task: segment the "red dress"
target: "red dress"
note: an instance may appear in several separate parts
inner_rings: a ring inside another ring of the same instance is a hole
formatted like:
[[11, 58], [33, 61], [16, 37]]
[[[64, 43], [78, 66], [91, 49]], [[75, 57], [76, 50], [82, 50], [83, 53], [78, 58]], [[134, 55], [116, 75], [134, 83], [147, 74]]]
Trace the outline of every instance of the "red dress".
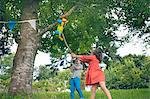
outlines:
[[83, 62], [87, 62], [89, 64], [88, 69], [86, 75], [86, 85], [89, 85], [97, 83], [104, 81], [105, 81], [105, 76], [102, 70], [99, 66], [99, 61], [96, 57], [95, 55], [91, 55], [87, 56], [85, 55], [84, 57], [84, 55], [80, 57], [81, 61]]

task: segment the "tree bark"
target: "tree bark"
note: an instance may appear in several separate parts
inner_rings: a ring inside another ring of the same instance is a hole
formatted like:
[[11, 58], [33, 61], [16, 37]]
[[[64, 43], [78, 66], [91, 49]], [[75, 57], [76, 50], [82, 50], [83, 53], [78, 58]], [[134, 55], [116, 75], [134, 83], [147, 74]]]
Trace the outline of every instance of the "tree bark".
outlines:
[[[38, 47], [40, 37], [38, 35], [37, 29], [35, 30], [31, 25], [29, 22], [26, 22], [21, 24], [21, 33], [20, 40], [18, 44], [17, 52], [16, 52], [13, 64], [13, 68], [11, 80], [10, 86], [8, 92], [11, 94], [15, 95], [21, 93], [30, 94], [32, 91], [32, 78], [34, 62]], [[36, 11], [38, 2], [38, 0], [24, 0], [24, 5], [23, 9], [22, 20], [26, 20], [37, 19], [37, 15]]]

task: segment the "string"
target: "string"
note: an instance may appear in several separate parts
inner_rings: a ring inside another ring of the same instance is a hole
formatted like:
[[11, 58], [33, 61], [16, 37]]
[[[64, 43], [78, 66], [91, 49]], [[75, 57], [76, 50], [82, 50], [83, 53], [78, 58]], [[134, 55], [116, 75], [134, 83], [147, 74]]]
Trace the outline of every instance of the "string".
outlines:
[[[27, 20], [17, 21], [14, 22], [18, 23], [24, 23], [29, 22], [33, 20], [39, 20], [37, 19], [29, 19], [31, 20]], [[8, 21], [0, 21], [0, 23], [11, 23]]]

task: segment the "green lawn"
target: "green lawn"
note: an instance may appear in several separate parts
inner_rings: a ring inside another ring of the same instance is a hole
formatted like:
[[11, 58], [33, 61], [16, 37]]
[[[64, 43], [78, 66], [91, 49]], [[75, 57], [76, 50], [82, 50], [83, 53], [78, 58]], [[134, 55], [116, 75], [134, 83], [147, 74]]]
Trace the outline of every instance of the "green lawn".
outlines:
[[[150, 99], [150, 89], [133, 89], [129, 90], [111, 90], [112, 98], [115, 99]], [[22, 95], [14, 97], [10, 96], [7, 94], [1, 93], [0, 95], [0, 99], [70, 99], [69, 93], [65, 92], [58, 93], [54, 92], [55, 93], [49, 92], [42, 92], [38, 93], [35, 93], [31, 96], [33, 97], [21, 96]], [[98, 91], [96, 95], [96, 99], [107, 99], [103, 92], [102, 91]], [[90, 92], [85, 92], [84, 90], [84, 94], [83, 92], [85, 99], [89, 99], [90, 97]], [[75, 98], [75, 99], [79, 99], [79, 98], [77, 94], [77, 92]]]

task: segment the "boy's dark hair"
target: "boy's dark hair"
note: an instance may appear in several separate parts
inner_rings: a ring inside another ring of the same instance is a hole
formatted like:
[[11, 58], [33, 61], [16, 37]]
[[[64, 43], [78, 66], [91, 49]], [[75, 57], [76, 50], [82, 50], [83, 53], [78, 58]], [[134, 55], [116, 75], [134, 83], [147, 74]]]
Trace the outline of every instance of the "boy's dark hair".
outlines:
[[93, 51], [93, 53], [99, 61], [100, 63], [102, 60], [102, 51], [99, 49], [97, 49]]
[[77, 58], [73, 58], [72, 61], [73, 65], [74, 63], [75, 65]]
[[73, 58], [72, 63], [74, 63], [75, 65], [76, 60], [74, 59]]

